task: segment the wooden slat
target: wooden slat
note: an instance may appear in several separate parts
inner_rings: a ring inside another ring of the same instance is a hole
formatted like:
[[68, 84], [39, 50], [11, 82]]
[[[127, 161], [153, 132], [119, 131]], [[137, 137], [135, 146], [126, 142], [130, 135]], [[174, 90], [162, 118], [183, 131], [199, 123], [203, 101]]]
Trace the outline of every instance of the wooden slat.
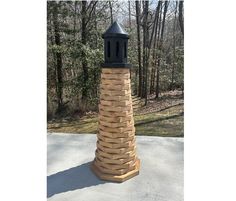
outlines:
[[118, 134], [116, 135], [124, 133], [126, 131], [135, 131], [135, 129], [133, 125], [132, 125], [128, 127], [117, 128], [113, 128], [101, 125], [100, 123], [99, 125], [99, 129], [106, 132], [110, 132], [113, 133], [113, 137], [116, 132]]
[[126, 96], [124, 95], [130, 96], [131, 95], [131, 91], [129, 90], [120, 90], [116, 91], [110, 90], [105, 90], [101, 88], [100, 90], [100, 94], [104, 95], [117, 96]]
[[136, 162], [135, 167], [133, 170], [130, 170], [124, 174], [120, 175], [107, 174], [102, 172], [95, 164], [95, 161], [92, 165], [91, 168], [94, 173], [101, 179], [106, 180], [117, 182], [123, 182], [139, 174], [140, 162], [139, 158]]
[[134, 121], [133, 120], [124, 122], [107, 122], [100, 119], [99, 120], [99, 124], [107, 127], [114, 128], [122, 128], [132, 126], [134, 125]]
[[100, 100], [105, 100], [110, 101], [108, 100], [114, 101], [112, 100], [117, 101], [124, 101], [125, 100], [132, 101], [131, 98], [130, 94], [127, 94], [123, 96], [115, 96], [108, 94], [100, 94]]
[[117, 149], [109, 148], [105, 147], [100, 144], [99, 145], [99, 141], [97, 141], [97, 147], [103, 151], [109, 153], [119, 154], [123, 154], [130, 151], [134, 150], [135, 147], [136, 149], [136, 145], [132, 146], [128, 148], [115, 148]]
[[103, 142], [118, 143], [123, 143], [129, 141], [133, 141], [131, 140], [135, 139], [135, 136], [128, 137], [124, 138], [110, 138], [106, 136], [103, 136], [99, 134], [97, 134], [97, 138], [100, 140], [105, 141]]
[[124, 68], [102, 68], [102, 74], [125, 74], [130, 73], [129, 70], [130, 69]]
[[100, 120], [108, 122], [116, 122], [116, 123], [120, 122], [124, 122], [133, 120], [133, 116], [131, 115], [124, 117], [113, 117], [115, 116], [110, 117], [104, 116], [100, 114], [99, 115], [99, 120]]
[[129, 84], [124, 85], [120, 85], [108, 84], [103, 84], [103, 83], [100, 85], [100, 89], [105, 90], [117, 91], [124, 90], [131, 90], [131, 88]]
[[105, 157], [100, 154], [100, 152], [96, 151], [95, 153], [96, 157], [98, 157], [100, 161], [102, 161], [106, 163], [115, 164], [119, 164], [117, 165], [122, 164], [124, 164], [130, 161], [135, 160], [136, 155], [130, 156], [132, 157], [126, 158], [114, 159]]
[[113, 153], [111, 154], [103, 151], [99, 149], [97, 149], [101, 156], [108, 158], [115, 159], [125, 159], [133, 157], [136, 153], [136, 148], [135, 148], [131, 151], [127, 152], [123, 154], [117, 154]]
[[114, 80], [106, 79], [101, 79], [101, 83], [107, 85], [107, 84], [112, 85], [123, 85], [130, 84], [130, 80], [128, 79], [120, 80], [116, 80], [112, 79]]
[[105, 79], [110, 80], [108, 79], [113, 80], [120, 80], [121, 81], [125, 79], [129, 79], [130, 78], [130, 74], [128, 73], [124, 74], [101, 74], [101, 79]]
[[[113, 105], [115, 106], [110, 106], [108, 107], [101, 104], [99, 104], [99, 111], [101, 110], [111, 112], [124, 112], [128, 111], [128, 112], [132, 110], [132, 106], [131, 104], [126, 106], [120, 107], [121, 106], [117, 106]], [[115, 116], [115, 113], [114, 114]]]
[[121, 148], [127, 148], [135, 145], [135, 141], [134, 139], [131, 141], [124, 142], [122, 143], [117, 143], [119, 144], [115, 143], [105, 142], [100, 139], [99, 142], [102, 146], [109, 148], [114, 148], [112, 149]]
[[95, 164], [97, 168], [98, 166], [98, 168], [101, 172], [113, 175], [121, 175], [126, 173], [127, 171], [126, 169], [114, 170], [103, 167], [99, 162], [98, 162], [97, 157], [94, 162], [94, 166]]
[[120, 132], [115, 132], [117, 133], [113, 132], [110, 132], [104, 131], [100, 129], [99, 132], [100, 135], [111, 138], [115, 139], [118, 138], [124, 138], [131, 137], [135, 135], [135, 126], [134, 129], [130, 131]]
[[127, 106], [132, 105], [132, 102], [127, 100], [120, 101], [112, 100], [113, 101], [109, 100], [102, 100], [101, 98], [100, 103], [101, 105], [108, 106], [114, 106], [123, 107]]
[[125, 111], [119, 112], [105, 111], [101, 109], [100, 111], [99, 109], [99, 113], [103, 116], [110, 117], [124, 117], [128, 116], [133, 115], [133, 112], [131, 111]]
[[135, 164], [136, 160], [130, 161], [124, 164], [116, 164], [104, 163], [106, 162], [99, 160], [97, 157], [96, 159], [98, 164], [101, 166], [111, 170], [118, 170], [123, 169], [127, 170], [127, 169], [131, 170], [135, 168]]

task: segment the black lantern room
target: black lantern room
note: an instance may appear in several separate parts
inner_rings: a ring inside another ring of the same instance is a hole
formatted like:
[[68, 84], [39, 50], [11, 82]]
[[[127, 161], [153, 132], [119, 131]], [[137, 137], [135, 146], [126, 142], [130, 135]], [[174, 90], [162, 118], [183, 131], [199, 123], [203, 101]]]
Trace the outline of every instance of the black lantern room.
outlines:
[[104, 48], [105, 62], [102, 66], [102, 67], [106, 68], [130, 68], [132, 65], [127, 63], [127, 57], [128, 41], [129, 37], [127, 32], [125, 32], [121, 26], [116, 22], [114, 22], [102, 36], [104, 39]]

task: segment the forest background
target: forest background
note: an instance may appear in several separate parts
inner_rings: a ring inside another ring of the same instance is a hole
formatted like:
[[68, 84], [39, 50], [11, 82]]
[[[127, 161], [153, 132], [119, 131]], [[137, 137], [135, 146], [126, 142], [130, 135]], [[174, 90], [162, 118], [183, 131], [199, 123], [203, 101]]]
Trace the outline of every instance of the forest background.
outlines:
[[[133, 106], [136, 112], [136, 124], [140, 126], [140, 132], [146, 131], [143, 125], [147, 127], [153, 124], [152, 129], [146, 134], [157, 135], [172, 135], [183, 136], [183, 105], [184, 83], [184, 1], [154, 1], [47, 1], [47, 107], [48, 131], [85, 132], [96, 132], [96, 115], [98, 111], [101, 64], [104, 60], [103, 40], [101, 36], [114, 21], [118, 21], [128, 33], [130, 37], [128, 48], [128, 62], [132, 64], [131, 73], [131, 80], [133, 100]], [[163, 130], [157, 130], [156, 122], [161, 127], [160, 123], [163, 123]], [[152, 118], [154, 112], [158, 118]], [[82, 124], [85, 120], [86, 125], [85, 129]], [[173, 133], [177, 128], [177, 134]]]

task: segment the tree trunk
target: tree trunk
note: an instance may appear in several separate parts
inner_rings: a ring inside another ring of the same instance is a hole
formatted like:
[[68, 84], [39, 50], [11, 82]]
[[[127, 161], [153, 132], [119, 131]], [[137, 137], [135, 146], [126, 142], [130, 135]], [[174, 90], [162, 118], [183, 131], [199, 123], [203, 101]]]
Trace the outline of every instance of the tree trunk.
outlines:
[[[62, 69], [62, 55], [60, 51], [56, 51], [56, 68], [57, 82], [56, 86], [57, 100], [57, 109], [56, 113], [60, 113], [62, 111], [63, 103], [63, 86]], [[58, 3], [55, 2], [53, 9], [53, 19], [54, 31], [55, 43], [58, 47], [61, 46], [61, 41], [59, 25], [58, 16]]]
[[140, 33], [140, 8], [139, 1], [135, 1], [136, 9], [136, 16], [137, 32], [137, 38], [138, 54], [138, 62], [139, 68], [138, 66], [139, 77], [138, 92], [138, 96], [141, 97], [142, 95], [142, 87], [143, 79], [142, 81], [143, 76], [142, 73], [141, 56], [141, 50]]
[[146, 72], [146, 53], [147, 37], [147, 17], [148, 13], [146, 5], [146, 1], [144, 2], [143, 0], [143, 56], [142, 54], [143, 58], [143, 75], [142, 92], [142, 98], [145, 98], [146, 94], [145, 90]]
[[[73, 24], [73, 38], [74, 36], [73, 41], [74, 47], [76, 47], [76, 36], [77, 30], [76, 30], [77, 14], [77, 7], [78, 1], [75, 1], [74, 4], [74, 9]], [[72, 64], [71, 73], [73, 79], [74, 77], [74, 69], [76, 69], [76, 58], [73, 54], [72, 60]], [[74, 51], [76, 51], [75, 49]]]
[[153, 94], [154, 93], [154, 89], [155, 77], [155, 69], [153, 66], [151, 70], [150, 83], [150, 92], [148, 93]]
[[[96, 70], [95, 69], [93, 73], [94, 83], [96, 84], [94, 88], [94, 94], [97, 99], [98, 96], [98, 91], [99, 83], [98, 74]], [[95, 18], [94, 21], [96, 34], [97, 36], [95, 40], [95, 47], [97, 50], [98, 46], [98, 36], [99, 38], [98, 33], [97, 22], [97, 18]], [[97, 12], [96, 10], [96, 6], [94, 9], [94, 15], [95, 17]]]
[[175, 45], [175, 40], [176, 36], [175, 38], [176, 24], [176, 16], [178, 5], [178, 1], [176, 1], [176, 5], [175, 14], [173, 26], [173, 58], [172, 65], [171, 80], [171, 90], [174, 90], [174, 81], [175, 65], [175, 49], [176, 43]]
[[[164, 34], [165, 22], [166, 15], [169, 2], [167, 1], [165, 1], [164, 6], [164, 10], [162, 23], [161, 34], [159, 47], [160, 53], [161, 55], [162, 53], [163, 38]], [[156, 87], [156, 99], [160, 98], [159, 97], [160, 89], [159, 85], [160, 75], [160, 63], [161, 63], [160, 59], [160, 55], [159, 55], [158, 59], [157, 68], [157, 72]]]
[[74, 1], [74, 9], [73, 24], [73, 29], [74, 39], [74, 43], [75, 45], [76, 35], [76, 24], [77, 18], [76, 20], [77, 14], [77, 5], [78, 1]]
[[81, 39], [83, 47], [82, 50], [82, 60], [83, 78], [82, 96], [82, 101], [85, 105], [87, 101], [87, 89], [88, 75], [88, 71], [87, 60], [85, 52], [85, 48], [87, 44], [87, 31], [86, 15], [87, 5], [87, 1], [82, 1], [82, 6], [81, 15], [82, 19], [81, 34]]
[[181, 32], [184, 36], [184, 30], [183, 15], [183, 1], [180, 1], [179, 4], [179, 21]]
[[[155, 80], [159, 78], [155, 76], [157, 74], [158, 76], [158, 65], [159, 55], [157, 49], [159, 48], [160, 38], [161, 25], [162, 19], [162, 1], [159, 1], [158, 4], [158, 15], [157, 24], [155, 32], [154, 41], [154, 49], [153, 54], [154, 68], [154, 77], [153, 79], [152, 94], [155, 90]], [[158, 80], [157, 82], [159, 82]]]
[[157, 35], [157, 29], [158, 31], [159, 26], [157, 25], [161, 24], [158, 22], [162, 19], [160, 19], [160, 14], [162, 2], [163, 1], [159, 1], [158, 4], [156, 14], [157, 15], [156, 18], [156, 23], [154, 35], [154, 39], [153, 52], [153, 60], [154, 60], [156, 53], [157, 38], [158, 37], [156, 36], [160, 34], [158, 33]]
[[[57, 95], [57, 61], [56, 63], [57, 59], [55, 50], [52, 49], [52, 54], [53, 60], [52, 58], [53, 68], [54, 66], [53, 71], [53, 83], [56, 89], [56, 97]], [[54, 32], [53, 28], [54, 30], [53, 18], [52, 21], [50, 17], [49, 19], [49, 23], [48, 28], [49, 33], [50, 33], [48, 36], [49, 37], [49, 35], [50, 35], [50, 38], [51, 46], [54, 46], [55, 44], [55, 37]], [[49, 83], [50, 82], [46, 83], [49, 84]]]
[[148, 17], [149, 1], [145, 1], [145, 19], [146, 17], [145, 21], [146, 23], [145, 30], [146, 34], [145, 35], [145, 107], [147, 104], [148, 88], [148, 73], [149, 67], [148, 69], [149, 63], [149, 36], [148, 21]]
[[111, 2], [110, 0], [109, 2], [110, 14], [111, 24], [113, 24], [113, 14]]
[[150, 93], [151, 95], [154, 91], [154, 87], [155, 71], [155, 67], [154, 69], [155, 63], [155, 58], [157, 38], [157, 32], [159, 19], [159, 15], [160, 11], [161, 1], [159, 1], [156, 9], [155, 16], [152, 29], [151, 38], [149, 42], [148, 56], [148, 60], [149, 60], [151, 51], [152, 41], [154, 40], [153, 50], [152, 61], [153, 61], [152, 64], [150, 79]]
[[130, 1], [128, 1], [128, 5], [129, 15], [129, 28], [131, 32], [131, 14]]

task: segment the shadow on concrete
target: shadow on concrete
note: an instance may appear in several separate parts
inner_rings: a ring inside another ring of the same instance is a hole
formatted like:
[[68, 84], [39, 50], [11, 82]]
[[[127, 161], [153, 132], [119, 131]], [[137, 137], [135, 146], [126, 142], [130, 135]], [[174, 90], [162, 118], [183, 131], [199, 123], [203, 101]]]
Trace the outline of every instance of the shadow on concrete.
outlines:
[[101, 184], [105, 183], [105, 181], [100, 180], [94, 175], [90, 169], [90, 166], [92, 162], [89, 162], [60, 172], [54, 174], [47, 177], [47, 196], [48, 198], [56, 194], [62, 193], [64, 192], [71, 191], [84, 188]]

